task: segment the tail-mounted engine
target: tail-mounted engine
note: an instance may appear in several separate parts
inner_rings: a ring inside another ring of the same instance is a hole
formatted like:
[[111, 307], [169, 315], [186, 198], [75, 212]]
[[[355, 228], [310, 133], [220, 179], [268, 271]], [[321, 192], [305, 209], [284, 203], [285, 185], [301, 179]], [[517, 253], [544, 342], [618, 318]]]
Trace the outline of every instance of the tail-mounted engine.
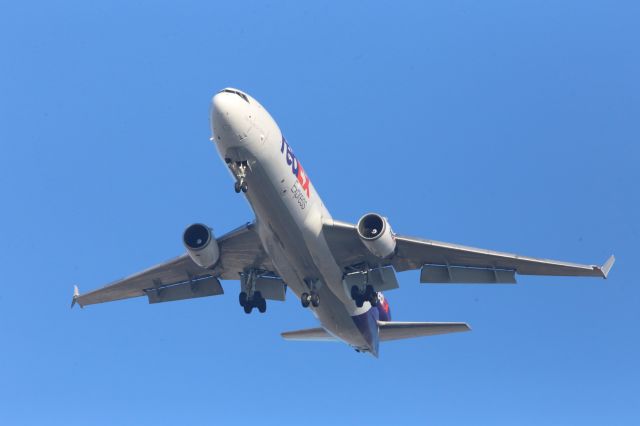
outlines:
[[191, 259], [199, 266], [203, 268], [211, 268], [216, 264], [219, 258], [219, 248], [211, 229], [205, 225], [197, 223], [191, 225], [184, 231], [183, 238], [183, 242]]
[[395, 251], [396, 245], [395, 237], [386, 218], [374, 213], [370, 213], [365, 215], [358, 221], [357, 230], [359, 236], [364, 244], [371, 253], [380, 258], [387, 258], [393, 255]]

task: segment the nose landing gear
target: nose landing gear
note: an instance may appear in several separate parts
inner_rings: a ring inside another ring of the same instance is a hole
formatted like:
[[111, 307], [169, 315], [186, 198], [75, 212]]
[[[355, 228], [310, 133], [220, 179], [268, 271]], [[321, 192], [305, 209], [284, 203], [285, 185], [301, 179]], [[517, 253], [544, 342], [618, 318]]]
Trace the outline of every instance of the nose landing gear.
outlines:
[[248, 161], [236, 161], [234, 162], [227, 158], [228, 162], [227, 163], [234, 176], [236, 177], [236, 181], [234, 185], [234, 189], [237, 194], [241, 192], [246, 193], [248, 190], [248, 185], [246, 181], [247, 171], [249, 168]]
[[246, 193], [248, 189], [248, 186], [246, 181], [242, 180], [240, 181], [236, 181], [234, 185], [234, 189], [236, 193], [240, 193], [241, 191], [244, 193]]
[[301, 294], [301, 303], [304, 308], [306, 308], [310, 305], [317, 308], [320, 302], [318, 291], [322, 284], [320, 280], [309, 278], [304, 280], [306, 284], [310, 291]]
[[312, 291], [311, 293], [302, 293], [301, 298], [301, 303], [304, 308], [305, 308], [309, 307], [310, 303], [313, 307], [317, 307], [319, 306], [320, 300], [319, 296], [317, 293]]

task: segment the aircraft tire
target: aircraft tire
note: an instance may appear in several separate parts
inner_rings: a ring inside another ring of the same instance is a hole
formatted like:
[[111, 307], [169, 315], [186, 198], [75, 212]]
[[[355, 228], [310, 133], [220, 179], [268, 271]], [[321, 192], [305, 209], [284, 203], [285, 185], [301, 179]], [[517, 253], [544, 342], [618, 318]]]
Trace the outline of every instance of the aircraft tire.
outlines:
[[320, 302], [320, 299], [318, 294], [317, 293], [313, 293], [310, 298], [311, 299], [311, 303], [313, 306], [314, 307], [318, 307]]
[[310, 302], [309, 298], [309, 294], [305, 292], [306, 293], [302, 293], [301, 298], [301, 303], [304, 309], [308, 307]]
[[312, 293], [311, 296], [311, 304], [312, 304], [314, 308], [317, 308], [319, 305], [320, 307], [320, 296], [317, 294], [319, 293]]
[[378, 299], [377, 294], [374, 293], [369, 299], [370, 304], [373, 306], [377, 306], [378, 304]]
[[241, 292], [239, 295], [239, 301], [240, 305], [244, 307], [247, 303], [248, 299], [247, 293], [245, 292]]
[[367, 285], [365, 289], [364, 298], [367, 300], [371, 300], [373, 296], [374, 294], [375, 296], [375, 292], [372, 286], [371, 285]]
[[357, 300], [357, 299], [360, 295], [360, 291], [358, 287], [354, 285], [354, 286], [351, 287], [351, 297], [353, 300]]

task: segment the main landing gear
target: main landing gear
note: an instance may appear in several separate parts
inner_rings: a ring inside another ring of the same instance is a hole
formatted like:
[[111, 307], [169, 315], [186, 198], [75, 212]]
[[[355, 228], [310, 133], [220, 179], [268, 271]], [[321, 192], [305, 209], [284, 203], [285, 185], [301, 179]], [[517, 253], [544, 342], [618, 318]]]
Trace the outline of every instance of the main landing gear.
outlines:
[[233, 174], [236, 178], [236, 181], [234, 185], [234, 189], [237, 194], [241, 192], [246, 193], [248, 190], [248, 185], [246, 181], [247, 171], [249, 168], [247, 161], [235, 161], [235, 162], [228, 158], [225, 159], [225, 160]]
[[248, 314], [252, 312], [253, 308], [257, 308], [261, 314], [262, 313], [266, 312], [266, 300], [264, 299], [259, 291], [254, 292], [250, 298], [247, 293], [243, 291], [239, 296], [239, 301], [240, 305], [244, 308], [244, 312]]
[[371, 285], [367, 285], [363, 292], [359, 287], [354, 285], [351, 289], [351, 296], [355, 303], [357, 307], [362, 307], [365, 301], [367, 301], [373, 306], [377, 306], [378, 302], [378, 294]]
[[265, 298], [262, 296], [261, 292], [256, 290], [256, 281], [259, 276], [260, 272], [253, 269], [250, 269], [241, 274], [241, 292], [239, 295], [239, 304], [243, 307], [246, 314], [250, 314], [254, 308], [257, 308], [260, 313], [266, 312], [267, 307]]

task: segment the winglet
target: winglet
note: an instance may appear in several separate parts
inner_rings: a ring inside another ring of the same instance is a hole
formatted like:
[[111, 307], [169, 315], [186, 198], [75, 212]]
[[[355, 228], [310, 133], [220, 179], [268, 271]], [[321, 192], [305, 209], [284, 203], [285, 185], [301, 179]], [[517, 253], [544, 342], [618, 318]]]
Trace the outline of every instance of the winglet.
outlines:
[[[79, 290], [77, 285], [74, 285], [74, 289], [73, 298], [71, 303], [71, 307], [72, 309], [77, 302], [78, 297], [79, 299], [80, 293], [79, 295]], [[82, 305], [80, 305], [81, 307], [82, 309]]]
[[606, 279], [611, 269], [615, 262], [615, 258], [612, 254], [608, 259], [602, 266], [597, 268], [601, 273], [604, 279], [605, 278]]

